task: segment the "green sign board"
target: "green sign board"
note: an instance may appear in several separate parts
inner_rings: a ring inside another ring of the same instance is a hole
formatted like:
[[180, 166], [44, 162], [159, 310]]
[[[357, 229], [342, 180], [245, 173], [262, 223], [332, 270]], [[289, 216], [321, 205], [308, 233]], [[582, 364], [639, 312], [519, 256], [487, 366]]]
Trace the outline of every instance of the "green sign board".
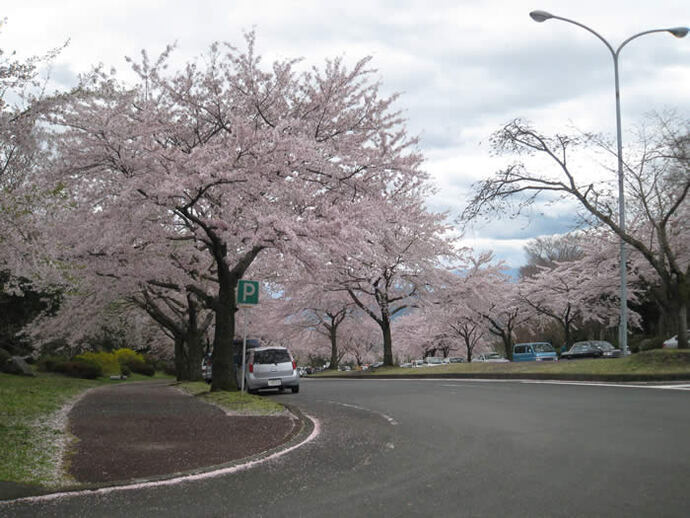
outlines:
[[259, 282], [250, 280], [239, 280], [237, 288], [237, 305], [242, 306], [250, 306], [257, 305], [259, 300]]

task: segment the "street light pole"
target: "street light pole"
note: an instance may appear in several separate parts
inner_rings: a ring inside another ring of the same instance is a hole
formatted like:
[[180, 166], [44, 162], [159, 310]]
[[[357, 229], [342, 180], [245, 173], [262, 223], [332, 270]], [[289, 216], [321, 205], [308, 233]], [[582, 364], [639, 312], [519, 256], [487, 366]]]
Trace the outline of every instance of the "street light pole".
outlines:
[[620, 306], [619, 329], [619, 347], [624, 355], [628, 352], [627, 339], [627, 256], [624, 236], [626, 232], [625, 215], [624, 180], [624, 168], [622, 148], [621, 114], [620, 103], [619, 72], [618, 64], [620, 52], [630, 41], [644, 35], [661, 32], [668, 32], [676, 37], [681, 38], [688, 34], [689, 29], [685, 27], [647, 30], [636, 34], [623, 41], [615, 51], [610, 43], [594, 30], [585, 25], [573, 20], [554, 15], [545, 11], [538, 10], [530, 12], [530, 17], [535, 21], [540, 23], [550, 19], [560, 20], [580, 27], [588, 31], [602, 41], [612, 55], [614, 68], [616, 119], [617, 143], [619, 203], [620, 253]]

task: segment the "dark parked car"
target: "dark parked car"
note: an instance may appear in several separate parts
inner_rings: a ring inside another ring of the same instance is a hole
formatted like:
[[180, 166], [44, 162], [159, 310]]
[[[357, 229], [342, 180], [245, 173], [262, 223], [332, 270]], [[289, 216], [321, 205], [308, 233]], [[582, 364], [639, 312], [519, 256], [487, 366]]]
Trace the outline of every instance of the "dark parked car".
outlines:
[[615, 358], [621, 356], [621, 352], [608, 342], [602, 341], [582, 341], [574, 343], [569, 351], [562, 353], [561, 358], [566, 359], [593, 358]]
[[[599, 349], [603, 352], [603, 358], [617, 358], [622, 356], [622, 351], [616, 348], [610, 343], [606, 341], [593, 340], [585, 342]], [[579, 341], [575, 344], [580, 343]]]

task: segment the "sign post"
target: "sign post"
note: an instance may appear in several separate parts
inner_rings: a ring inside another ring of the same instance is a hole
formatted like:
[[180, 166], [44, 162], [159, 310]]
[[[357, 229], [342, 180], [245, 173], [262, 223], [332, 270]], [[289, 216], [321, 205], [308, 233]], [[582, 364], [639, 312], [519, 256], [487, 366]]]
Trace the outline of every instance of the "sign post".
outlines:
[[258, 304], [259, 290], [259, 282], [250, 280], [239, 280], [236, 293], [236, 302], [238, 307], [242, 308], [243, 318], [243, 336], [242, 359], [241, 391], [244, 392], [245, 388], [246, 349], [247, 331], [247, 324], [248, 318], [247, 309]]

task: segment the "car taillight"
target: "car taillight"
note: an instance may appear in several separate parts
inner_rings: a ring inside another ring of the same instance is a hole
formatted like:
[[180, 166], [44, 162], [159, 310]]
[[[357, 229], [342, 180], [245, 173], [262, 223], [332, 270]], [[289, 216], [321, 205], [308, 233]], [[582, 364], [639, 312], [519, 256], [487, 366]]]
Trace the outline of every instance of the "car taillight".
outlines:
[[254, 367], [253, 363], [249, 363], [251, 364], [248, 364], [248, 369], [250, 373], [253, 373], [253, 367]]
[[292, 363], [292, 369], [295, 370], [296, 368], [296, 361], [293, 360]]

